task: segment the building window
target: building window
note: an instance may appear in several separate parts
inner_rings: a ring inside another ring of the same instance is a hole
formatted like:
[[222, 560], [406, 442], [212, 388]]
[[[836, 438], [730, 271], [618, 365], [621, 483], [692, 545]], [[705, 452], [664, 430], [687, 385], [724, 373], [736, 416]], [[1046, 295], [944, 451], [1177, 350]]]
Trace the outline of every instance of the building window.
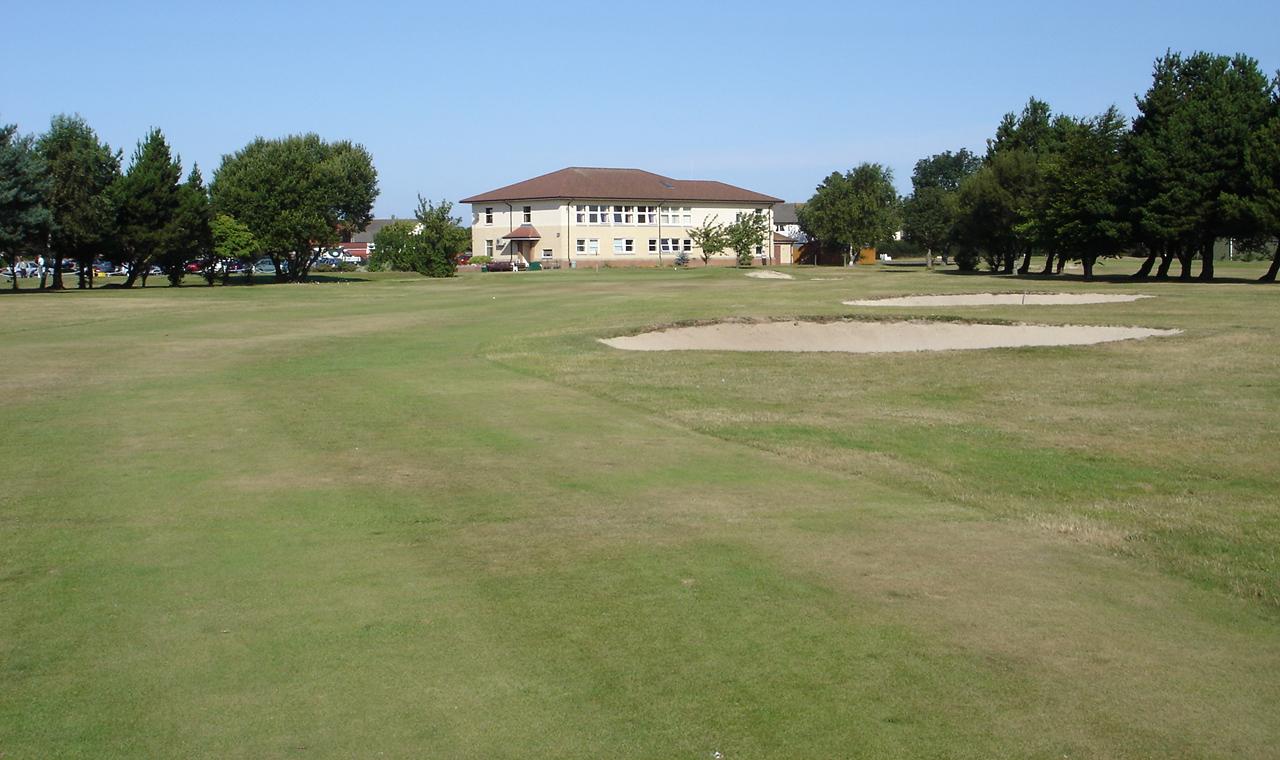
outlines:
[[692, 209], [685, 207], [673, 207], [669, 208], [664, 208], [662, 212], [662, 223], [672, 225], [683, 225], [688, 226], [692, 224]]
[[613, 238], [613, 250], [615, 254], [623, 255], [634, 253], [634, 241], [631, 239], [627, 239]]
[[613, 224], [618, 225], [631, 225], [635, 223], [635, 218], [634, 214], [635, 210], [635, 206], [613, 206]]
[[553, 258], [553, 253], [552, 249], [543, 249], [541, 253], [541, 258], [545, 260], [549, 260]]
[[532, 210], [532, 206], [524, 206], [522, 212], [523, 210], [523, 223], [527, 224], [531, 223]]
[[678, 248], [679, 240], [673, 239], [665, 238], [661, 240], [661, 248], [663, 253], [672, 252]]
[[609, 207], [600, 205], [581, 205], [577, 207], [576, 217], [577, 223], [588, 224], [608, 224]]
[[599, 243], [598, 239], [578, 239], [576, 242], [576, 250], [579, 255], [598, 255], [599, 251]]
[[639, 225], [654, 225], [657, 221], [657, 208], [654, 206], [638, 206], [636, 209], [636, 223]]
[[486, 207], [484, 211], [484, 223], [487, 225], [493, 225], [493, 207]]
[[494, 240], [485, 240], [485, 255], [491, 257], [494, 255]]
[[683, 249], [686, 253], [692, 251], [692, 239], [683, 239]]
[[648, 239], [648, 249], [649, 253], [657, 253], [658, 242], [656, 239]]

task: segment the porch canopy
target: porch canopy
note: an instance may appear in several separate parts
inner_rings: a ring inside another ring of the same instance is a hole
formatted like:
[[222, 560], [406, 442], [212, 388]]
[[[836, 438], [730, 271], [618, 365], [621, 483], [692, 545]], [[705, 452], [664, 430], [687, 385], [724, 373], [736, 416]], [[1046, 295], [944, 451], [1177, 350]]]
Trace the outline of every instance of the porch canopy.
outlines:
[[503, 236], [504, 239], [514, 241], [533, 241], [540, 240], [540, 234], [532, 225], [524, 224], [506, 235]]

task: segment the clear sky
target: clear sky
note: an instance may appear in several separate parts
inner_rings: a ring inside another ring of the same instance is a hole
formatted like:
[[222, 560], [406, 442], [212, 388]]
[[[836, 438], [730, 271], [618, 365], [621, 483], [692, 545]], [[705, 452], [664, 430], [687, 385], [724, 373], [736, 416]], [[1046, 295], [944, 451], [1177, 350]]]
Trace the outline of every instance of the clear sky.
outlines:
[[411, 215], [417, 194], [453, 200], [570, 165], [636, 167], [684, 179], [717, 179], [792, 200], [804, 200], [826, 173], [874, 160], [890, 166], [905, 192], [914, 160], [947, 149], [981, 149], [1003, 113], [1018, 108], [1034, 93], [1062, 113], [1093, 114], [1114, 103], [1132, 115], [1134, 95], [1148, 87], [1152, 61], [1167, 49], [1252, 54], [1269, 73], [1280, 67], [1280, 3], [1275, 0], [1008, 2], [697, 2], [415, 2], [75, 2], [6, 0], [0, 16], [6, 28], [0, 63], [0, 119], [36, 133], [58, 112], [81, 113], [106, 141], [129, 152], [150, 126], [161, 127], [186, 164], [198, 160], [208, 180], [222, 157], [254, 138], [313, 131], [328, 139], [349, 138], [370, 148], [381, 178], [377, 215]]

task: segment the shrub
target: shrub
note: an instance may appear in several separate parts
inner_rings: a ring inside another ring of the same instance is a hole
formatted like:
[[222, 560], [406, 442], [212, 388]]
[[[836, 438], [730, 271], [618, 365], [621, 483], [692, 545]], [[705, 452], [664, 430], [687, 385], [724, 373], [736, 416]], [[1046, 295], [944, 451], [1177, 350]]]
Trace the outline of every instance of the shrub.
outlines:
[[468, 263], [479, 265], [490, 263], [492, 261], [492, 257], [487, 255], [473, 255]]

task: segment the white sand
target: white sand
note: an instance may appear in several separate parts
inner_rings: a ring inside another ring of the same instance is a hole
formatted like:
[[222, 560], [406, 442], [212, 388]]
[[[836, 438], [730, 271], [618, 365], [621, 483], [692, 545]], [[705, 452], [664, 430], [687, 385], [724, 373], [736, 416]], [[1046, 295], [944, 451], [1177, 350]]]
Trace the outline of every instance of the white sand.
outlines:
[[767, 270], [756, 272], [750, 272], [745, 276], [762, 279], [776, 279], [791, 280], [795, 278], [791, 275], [786, 273]]
[[677, 328], [604, 340], [605, 344], [619, 349], [645, 351], [689, 350], [877, 353], [982, 349], [1007, 347], [1082, 345], [1178, 334], [1182, 331], [1130, 327], [974, 324], [921, 321], [871, 322], [861, 321], [813, 322], [790, 322], [752, 323], [734, 322]]
[[894, 306], [899, 307], [944, 306], [1026, 305], [1069, 305], [1128, 302], [1154, 297], [1145, 295], [1080, 293], [984, 293], [978, 294], [935, 295], [897, 297], [844, 301], [844, 305], [861, 306]]

